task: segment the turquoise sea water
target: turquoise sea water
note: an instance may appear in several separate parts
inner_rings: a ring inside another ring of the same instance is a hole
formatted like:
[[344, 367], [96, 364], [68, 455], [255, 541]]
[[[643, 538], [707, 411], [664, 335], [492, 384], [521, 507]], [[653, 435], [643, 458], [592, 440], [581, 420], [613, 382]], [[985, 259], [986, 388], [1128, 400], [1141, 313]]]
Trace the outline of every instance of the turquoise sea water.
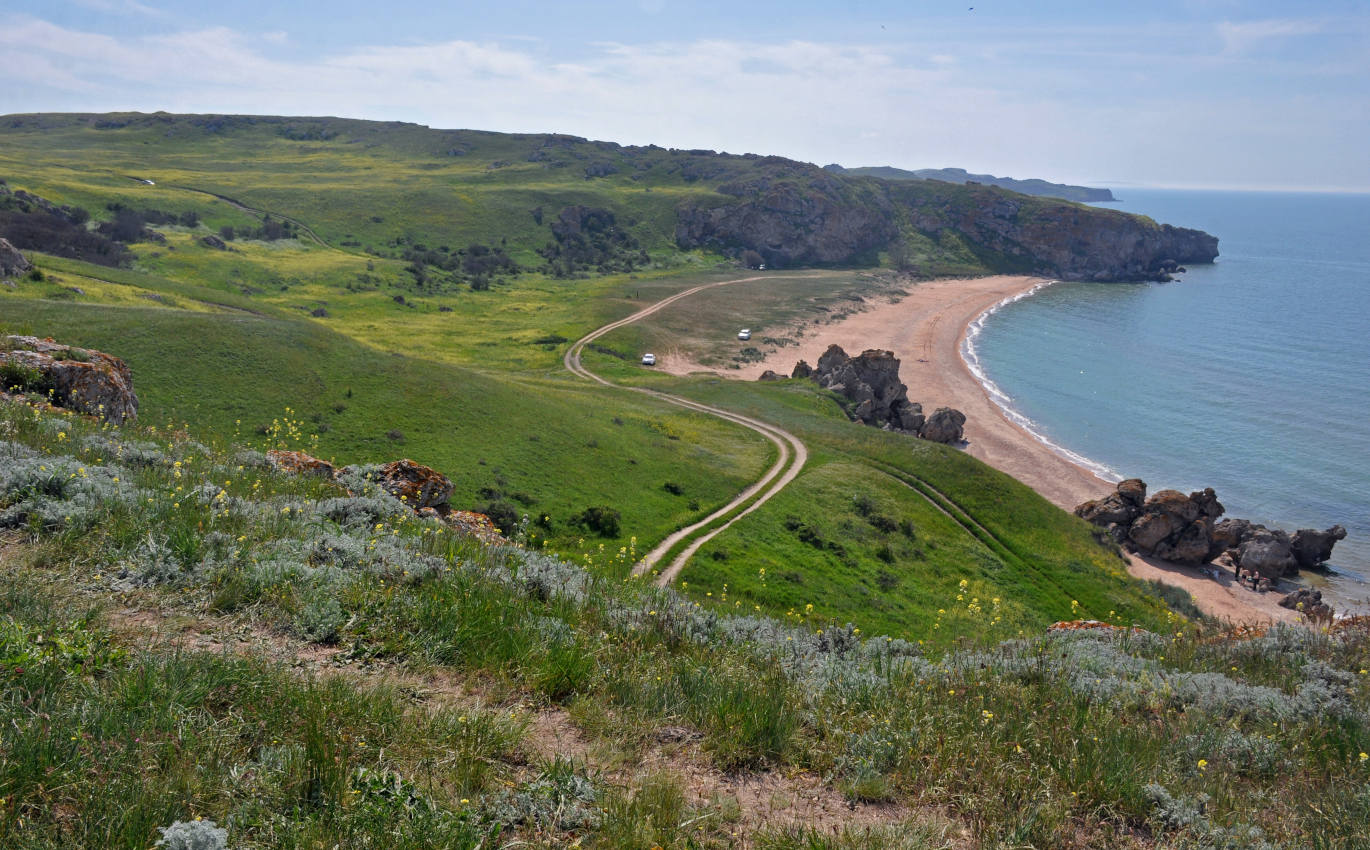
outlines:
[[1307, 579], [1323, 587], [1338, 609], [1370, 611], [1370, 291], [1370, 195], [1205, 192], [1119, 189], [1117, 208], [1176, 225], [1200, 228], [1220, 237], [1220, 257], [1213, 265], [1193, 265], [1177, 282], [1162, 284], [1055, 283], [986, 317], [972, 349], [987, 379], [1003, 393], [1002, 402], [1046, 439], [1117, 476], [1144, 478], [1152, 492], [1168, 487], [1187, 491], [1211, 485], [1231, 515], [1282, 528], [1345, 526], [1350, 536], [1334, 550], [1332, 577]]

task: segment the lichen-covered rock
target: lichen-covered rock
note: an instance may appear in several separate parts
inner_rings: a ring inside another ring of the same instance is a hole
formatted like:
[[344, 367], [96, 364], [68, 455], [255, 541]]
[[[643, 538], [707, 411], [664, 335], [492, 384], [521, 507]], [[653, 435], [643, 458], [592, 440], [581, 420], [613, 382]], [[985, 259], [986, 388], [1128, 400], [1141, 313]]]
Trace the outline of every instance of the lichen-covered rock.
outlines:
[[792, 378], [807, 378], [813, 376], [813, 369], [805, 360], [799, 360], [796, 364], [791, 374]]
[[772, 370], [766, 370], [758, 379], [759, 381], [770, 382], [784, 380], [784, 376], [777, 373]]
[[1139, 552], [1167, 560], [1191, 564], [1203, 563], [1223, 550], [1214, 551], [1215, 520], [1225, 511], [1212, 488], [1185, 494], [1175, 490], [1161, 490], [1146, 499], [1146, 483], [1138, 479], [1127, 479], [1117, 485], [1115, 491], [1102, 499], [1086, 502], [1075, 508], [1076, 515], [1108, 529], [1114, 540], [1129, 545]]
[[311, 475], [331, 479], [336, 476], [337, 470], [332, 463], [312, 456], [302, 451], [278, 450], [271, 450], [266, 453], [269, 462], [279, 471], [292, 474], [305, 475]]
[[19, 276], [31, 270], [32, 264], [7, 240], [0, 237], [0, 279]]
[[498, 529], [488, 517], [479, 513], [468, 511], [452, 511], [443, 518], [447, 525], [460, 534], [470, 536], [488, 545], [497, 545], [506, 542]]
[[133, 390], [131, 370], [123, 360], [102, 352], [59, 344], [51, 339], [41, 339], [29, 336], [9, 336], [0, 339], [0, 364], [11, 364], [11, 373], [27, 373], [23, 389], [48, 393], [55, 405], [100, 417], [116, 425], [137, 418], [138, 400]]
[[[853, 417], [867, 424], [879, 427], [885, 426], [907, 430], [904, 423], [915, 422], [921, 415], [921, 406], [911, 410], [906, 387], [899, 379], [900, 361], [889, 351], [867, 350], [852, 358], [839, 346], [831, 345], [819, 359], [811, 375], [821, 386], [841, 395], [853, 403], [851, 410]], [[801, 370], [797, 364], [796, 375]]]
[[918, 432], [920, 437], [931, 441], [949, 444], [960, 442], [963, 438], [963, 428], [966, 418], [962, 412], [952, 408], [942, 407], [936, 409], [924, 422]]
[[441, 512], [448, 503], [454, 488], [453, 482], [442, 473], [408, 459], [403, 459], [384, 464], [380, 468], [376, 481], [384, 489], [416, 511], [424, 507], [435, 507]]

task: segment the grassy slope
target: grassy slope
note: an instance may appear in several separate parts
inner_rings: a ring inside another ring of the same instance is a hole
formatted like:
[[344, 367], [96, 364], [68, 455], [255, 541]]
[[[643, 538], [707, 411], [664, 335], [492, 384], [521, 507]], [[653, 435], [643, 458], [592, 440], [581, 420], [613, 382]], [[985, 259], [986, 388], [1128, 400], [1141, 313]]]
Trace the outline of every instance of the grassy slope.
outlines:
[[[943, 624], [968, 645], [945, 653], [840, 627], [822, 632], [757, 618], [713, 616], [671, 592], [598, 579], [541, 554], [464, 542], [392, 499], [346, 498], [328, 481], [275, 474], [239, 456], [131, 428], [116, 430], [1, 402], [0, 409], [0, 841], [5, 848], [148, 848], [171, 822], [207, 818], [229, 829], [228, 847], [666, 848], [670, 850], [933, 850], [937, 848], [1361, 848], [1370, 807], [1370, 642], [1363, 623], [1231, 637], [1180, 625], [1166, 633], [1055, 632], [993, 646], [992, 607]], [[808, 487], [843, 486], [848, 470], [834, 461]], [[880, 490], [871, 510], [893, 510], [893, 490]]]
[[[596, 556], [598, 541], [583, 542], [571, 519], [588, 505], [608, 504], [623, 513], [622, 538], [603, 541], [610, 553], [636, 535], [643, 545], [727, 499], [770, 462], [770, 446], [750, 433], [626, 393], [586, 387], [561, 373], [562, 342], [687, 286], [740, 274], [735, 270], [673, 266], [630, 276], [558, 281], [531, 274], [487, 292], [415, 292], [402, 262], [299, 242], [235, 242], [227, 253], [204, 246], [198, 238], [214, 226], [254, 221], [220, 201], [172, 187], [191, 184], [295, 216], [331, 241], [381, 241], [402, 232], [421, 239], [495, 239], [478, 227], [503, 229], [513, 245], [548, 239], [527, 213], [531, 205], [608, 202], [649, 224], [634, 230], [653, 251], [669, 243], [668, 215], [680, 197], [709, 191], [707, 181], [681, 182], [681, 159], [650, 148], [614, 154], [641, 166], [595, 180], [563, 176], [608, 153], [593, 143], [350, 122], [288, 124], [294, 136], [338, 126], [341, 134], [325, 140], [286, 139], [279, 124], [256, 122], [222, 133], [171, 120], [102, 131], [58, 116], [6, 132], [0, 170], [14, 186], [99, 211], [109, 202], [201, 212], [204, 228], [162, 227], [166, 243], [138, 245], [135, 270], [111, 270], [43, 257], [39, 266], [61, 278], [0, 291], [5, 329], [56, 336], [118, 353], [133, 364], [146, 420], [243, 437], [292, 408], [306, 433], [319, 431], [319, 451], [346, 463], [412, 456], [451, 475], [461, 506], [484, 505], [483, 488], [523, 497], [519, 511], [547, 517], [552, 544]], [[778, 614], [813, 601], [821, 616], [895, 634], [925, 638], [963, 576], [1002, 602], [1004, 633], [1071, 615], [1073, 599], [1091, 616], [1159, 625], [1163, 613], [1154, 599], [1123, 579], [1112, 555], [1092, 543], [1086, 529], [1027, 490], [957, 453], [852, 426], [822, 394], [806, 386], [772, 388], [648, 377], [631, 364], [641, 350], [678, 343], [723, 366], [743, 348], [729, 337], [742, 316], [762, 346], [767, 331], [803, 313], [842, 310], [852, 294], [889, 285], [859, 272], [779, 274], [693, 298], [649, 328], [627, 328], [604, 340], [629, 360], [590, 354], [596, 368], [621, 380], [650, 381], [782, 423], [810, 443], [815, 458], [794, 491], [725, 532], [684, 577], [706, 604], [745, 602]], [[951, 522], [923, 496], [879, 469], [876, 463], [918, 473], [996, 536]], [[914, 526], [914, 536], [875, 529], [852, 499], [863, 495]], [[791, 525], [812, 515], [841, 553], [802, 542]], [[540, 151], [568, 164], [559, 169], [527, 159]], [[956, 247], [941, 254], [973, 265], [973, 256]], [[125, 175], [155, 176], [156, 187], [137, 183]], [[736, 157], [721, 161], [725, 169], [752, 166]]]

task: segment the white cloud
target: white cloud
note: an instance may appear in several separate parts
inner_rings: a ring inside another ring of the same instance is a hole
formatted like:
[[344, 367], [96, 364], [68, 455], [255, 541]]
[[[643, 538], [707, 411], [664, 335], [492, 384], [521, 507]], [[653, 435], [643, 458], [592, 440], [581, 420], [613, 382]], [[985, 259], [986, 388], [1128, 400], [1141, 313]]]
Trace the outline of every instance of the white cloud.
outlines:
[[1240, 22], [1223, 21], [1217, 24], [1217, 32], [1223, 44], [1223, 52], [1227, 55], [1246, 55], [1260, 45], [1269, 41], [1317, 34], [1323, 31], [1325, 26], [1324, 22], [1307, 19], [1266, 19]]

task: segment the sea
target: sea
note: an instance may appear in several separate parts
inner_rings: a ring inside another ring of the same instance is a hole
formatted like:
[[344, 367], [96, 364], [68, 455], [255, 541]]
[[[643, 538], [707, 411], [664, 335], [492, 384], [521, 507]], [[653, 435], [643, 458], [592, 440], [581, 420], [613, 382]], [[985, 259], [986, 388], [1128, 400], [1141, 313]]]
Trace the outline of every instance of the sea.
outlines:
[[1343, 524], [1349, 537], [1336, 545], [1327, 576], [1305, 572], [1298, 581], [1320, 588], [1339, 613], [1370, 613], [1370, 195], [1116, 189], [1119, 202], [1099, 205], [1148, 216], [1159, 222], [1204, 230], [1218, 237], [1220, 255], [1215, 263], [1190, 265], [1173, 283], [1057, 283], [1001, 305], [974, 326], [964, 354], [1005, 411], [1057, 451], [1109, 478], [1141, 477], [1150, 490], [1214, 487], [1228, 514], [1286, 530]]

